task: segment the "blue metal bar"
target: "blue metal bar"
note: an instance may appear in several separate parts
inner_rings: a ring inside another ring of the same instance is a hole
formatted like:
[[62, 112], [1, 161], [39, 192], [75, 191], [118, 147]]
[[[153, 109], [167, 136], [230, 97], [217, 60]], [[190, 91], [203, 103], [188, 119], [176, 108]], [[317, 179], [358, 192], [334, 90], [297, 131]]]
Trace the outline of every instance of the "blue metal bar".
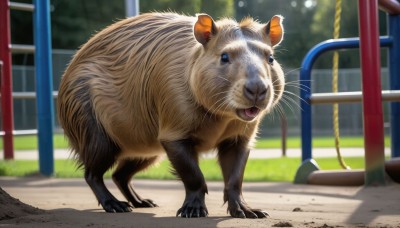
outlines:
[[39, 165], [40, 173], [47, 176], [51, 176], [54, 172], [53, 138], [54, 114], [52, 90], [53, 92], [52, 70], [51, 47], [50, 15], [50, 0], [35, 0], [34, 3], [35, 7], [34, 16], [34, 38], [36, 50], [35, 56], [36, 74], [37, 109], [38, 135], [39, 157]]
[[[388, 29], [389, 35], [394, 41], [392, 46], [389, 50], [389, 63], [390, 89], [393, 90], [400, 90], [400, 28], [400, 15], [388, 15]], [[400, 102], [393, 102], [390, 104], [391, 140], [391, 153], [392, 157], [400, 157]]]
[[[300, 72], [300, 78], [301, 88], [309, 88], [307, 89], [301, 89], [300, 92], [301, 122], [301, 131], [302, 153], [302, 162], [312, 158], [312, 112], [310, 102], [310, 98], [312, 93], [311, 88], [311, 72], [313, 65], [318, 57], [322, 54], [329, 51], [336, 50], [350, 49], [359, 48], [359, 37], [353, 38], [331, 39], [320, 43], [315, 46], [308, 52], [303, 60]], [[381, 36], [380, 39], [380, 45], [383, 47], [388, 47], [392, 46], [393, 38], [386, 36]]]

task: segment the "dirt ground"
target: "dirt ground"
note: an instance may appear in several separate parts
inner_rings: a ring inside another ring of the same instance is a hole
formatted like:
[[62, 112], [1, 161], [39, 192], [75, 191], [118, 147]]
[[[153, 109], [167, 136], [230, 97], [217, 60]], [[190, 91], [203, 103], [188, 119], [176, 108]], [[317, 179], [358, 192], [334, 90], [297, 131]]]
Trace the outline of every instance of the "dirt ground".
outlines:
[[[385, 187], [338, 187], [295, 185], [288, 183], [244, 183], [244, 197], [252, 207], [265, 209], [271, 216], [266, 219], [235, 219], [227, 215], [225, 206], [222, 202], [222, 193], [223, 185], [219, 182], [208, 182], [209, 194], [205, 197], [209, 212], [209, 217], [188, 219], [175, 217], [176, 210], [180, 207], [184, 198], [184, 190], [182, 184], [177, 181], [162, 181], [138, 180], [134, 181], [137, 191], [145, 198], [151, 198], [158, 204], [159, 208], [134, 209], [132, 213], [112, 214], [103, 212], [97, 203], [90, 189], [82, 179], [60, 179], [35, 177], [27, 178], [20, 178], [0, 177], [0, 187], [9, 194], [0, 191], [0, 227], [186, 227], [325, 227], [393, 227], [400, 228], [400, 184], [390, 184]], [[119, 199], [124, 199], [113, 183], [108, 179], [106, 183], [109, 188]], [[23, 203], [34, 206], [28, 206]]]

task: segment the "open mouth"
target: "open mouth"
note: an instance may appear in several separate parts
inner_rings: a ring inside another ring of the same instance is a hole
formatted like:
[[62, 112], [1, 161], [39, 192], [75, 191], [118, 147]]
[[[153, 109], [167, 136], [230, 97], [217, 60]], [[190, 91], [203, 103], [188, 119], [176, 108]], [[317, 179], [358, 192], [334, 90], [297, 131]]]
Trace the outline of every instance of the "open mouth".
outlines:
[[252, 108], [241, 109], [237, 109], [237, 115], [242, 119], [246, 121], [250, 121], [256, 118], [260, 112], [260, 109], [256, 107], [250, 107]]

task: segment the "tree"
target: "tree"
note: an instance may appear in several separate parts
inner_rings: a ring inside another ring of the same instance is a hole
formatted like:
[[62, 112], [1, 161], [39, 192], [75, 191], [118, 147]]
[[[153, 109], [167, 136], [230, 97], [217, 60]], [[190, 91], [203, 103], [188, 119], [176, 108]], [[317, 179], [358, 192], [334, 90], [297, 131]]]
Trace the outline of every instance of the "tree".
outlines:
[[[335, 1], [327, 0], [319, 0], [313, 22], [311, 26], [312, 30], [319, 42], [333, 37], [333, 29], [335, 9]], [[342, 1], [342, 8], [340, 28], [340, 38], [359, 37], [358, 18], [358, 14], [357, 1]], [[357, 68], [360, 66], [359, 53], [359, 49], [355, 49], [342, 52], [340, 52], [339, 65], [340, 68]], [[316, 66], [320, 68], [330, 68], [332, 60], [331, 54], [329, 54], [321, 57]], [[380, 10], [379, 15], [379, 26], [381, 35], [386, 35], [386, 13]], [[386, 64], [386, 56], [383, 52], [382, 57], [382, 65]]]
[[[283, 42], [277, 50], [277, 59], [287, 68], [299, 68], [304, 57], [309, 50], [318, 43], [333, 37], [333, 28], [335, 9], [335, 0], [282, 0], [278, 1], [272, 0], [235, 0], [236, 16], [237, 19], [250, 15], [264, 22], [268, 21], [271, 16], [275, 14], [282, 14], [285, 18], [284, 22], [285, 32], [285, 37]], [[341, 37], [358, 37], [358, 20], [357, 1], [342, 1], [342, 8]], [[359, 54], [358, 49], [349, 51], [341, 52], [340, 57], [340, 68], [359, 67]], [[319, 58], [316, 64], [317, 68], [330, 68], [332, 63], [331, 54], [325, 54]], [[381, 34], [386, 34], [386, 17], [385, 13], [381, 11], [379, 15], [380, 27]], [[382, 62], [385, 63], [386, 55], [382, 54]]]
[[198, 12], [201, 6], [201, 0], [173, 0], [175, 1], [167, 0], [143, 0], [139, 2], [140, 6], [140, 13], [157, 11], [162, 12], [170, 11], [185, 14], [194, 15], [194, 13]]
[[233, 4], [233, 0], [173, 0], [175, 1], [167, 0], [147, 0], [145, 1], [140, 1], [140, 12], [162, 11], [171, 11], [179, 13], [190, 15], [194, 15], [197, 13], [206, 13], [215, 18], [224, 17], [232, 17], [234, 11]]
[[89, 39], [91, 35], [109, 25], [115, 21], [125, 18], [124, 2], [123, 0], [111, 1], [105, 0], [87, 1], [52, 0], [54, 1], [51, 1], [53, 10], [51, 14], [52, 20], [52, 36], [53, 48], [70, 49], [75, 49]]
[[[93, 34], [118, 20], [125, 18], [125, 4], [124, 0], [116, 0], [112, 1], [106, 0], [87, 0], [81, 1], [59, 0], [51, 0], [51, 7], [52, 47], [56, 49], [76, 49], [90, 38]], [[228, 16], [233, 16], [233, 0], [142, 0], [140, 3], [140, 13], [146, 12], [161, 11], [161, 12], [170, 11], [191, 15], [201, 12], [207, 13], [216, 18]], [[19, 11], [12, 11], [11, 14], [12, 43], [17, 44], [33, 44], [33, 28], [32, 13]], [[14, 64], [33, 64], [33, 55], [14, 55], [13, 60]], [[14, 1], [26, 3], [32, 3], [32, 0], [14, 0]]]
[[206, 13], [215, 18], [216, 19], [226, 17], [233, 17], [234, 15], [234, 1], [232, 0], [202, 0], [201, 3], [201, 7], [199, 12]]

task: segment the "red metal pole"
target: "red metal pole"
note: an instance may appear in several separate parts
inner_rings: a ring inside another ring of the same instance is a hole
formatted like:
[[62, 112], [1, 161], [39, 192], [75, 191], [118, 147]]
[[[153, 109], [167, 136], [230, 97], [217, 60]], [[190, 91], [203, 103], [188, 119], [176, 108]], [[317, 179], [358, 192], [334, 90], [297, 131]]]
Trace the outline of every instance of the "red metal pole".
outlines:
[[400, 14], [400, 2], [399, 2], [396, 0], [379, 0], [379, 7], [383, 10], [387, 12], [387, 13], [392, 15], [396, 15]]
[[364, 123], [365, 157], [365, 185], [381, 185], [385, 184], [384, 175], [384, 131], [383, 122], [382, 99], [381, 95], [380, 58], [379, 33], [378, 14], [378, 1], [374, 0], [358, 0], [359, 22], [360, 44], [360, 53], [362, 76], [363, 104]]
[[1, 79], [1, 95], [2, 119], [4, 135], [3, 137], [4, 159], [13, 159], [14, 155], [13, 138], [13, 107], [12, 88], [11, 65], [10, 35], [10, 17], [9, 0], [0, 0], [0, 58], [3, 62], [3, 71]]

